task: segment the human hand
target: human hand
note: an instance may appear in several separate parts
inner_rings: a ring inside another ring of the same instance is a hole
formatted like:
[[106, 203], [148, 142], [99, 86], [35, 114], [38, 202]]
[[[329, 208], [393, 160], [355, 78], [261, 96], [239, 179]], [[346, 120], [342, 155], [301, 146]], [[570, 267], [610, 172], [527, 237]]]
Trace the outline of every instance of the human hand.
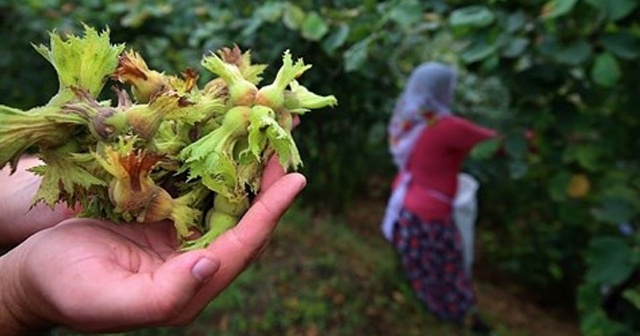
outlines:
[[[246, 268], [265, 246], [282, 214], [286, 211], [305, 184], [304, 176], [294, 173], [285, 175], [277, 160], [271, 160], [265, 169], [261, 191], [255, 202], [237, 225], [220, 236], [208, 248], [181, 253], [177, 252], [175, 232], [170, 222], [119, 225], [95, 219], [69, 219], [58, 225], [38, 232], [0, 259], [0, 328], [6, 316], [12, 316], [14, 322], [2, 330], [16, 330], [16, 326], [26, 329], [45, 328], [54, 325], [64, 325], [83, 332], [112, 332], [152, 326], [177, 326], [191, 322], [209, 302]], [[9, 309], [3, 315], [2, 309]]]
[[32, 202], [41, 182], [41, 178], [26, 169], [43, 163], [34, 157], [25, 157], [19, 161], [16, 172], [10, 176], [10, 167], [6, 166], [0, 172], [0, 218], [0, 246], [13, 246], [21, 242], [36, 232], [57, 224], [62, 221], [75, 216], [76, 210], [72, 209], [61, 203], [52, 209], [43, 203], [39, 203], [30, 209]]

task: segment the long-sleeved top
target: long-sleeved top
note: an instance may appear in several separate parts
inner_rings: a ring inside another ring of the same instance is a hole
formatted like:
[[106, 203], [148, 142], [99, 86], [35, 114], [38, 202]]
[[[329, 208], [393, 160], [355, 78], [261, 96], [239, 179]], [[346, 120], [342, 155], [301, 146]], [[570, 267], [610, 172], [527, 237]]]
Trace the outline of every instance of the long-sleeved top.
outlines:
[[496, 135], [495, 131], [478, 125], [465, 119], [451, 115], [439, 117], [436, 122], [425, 129], [416, 142], [408, 161], [407, 168], [413, 177], [408, 189], [403, 204], [405, 208], [426, 221], [436, 219], [446, 219], [451, 216], [453, 198], [455, 197], [458, 181], [457, 176], [467, 155], [475, 145]]

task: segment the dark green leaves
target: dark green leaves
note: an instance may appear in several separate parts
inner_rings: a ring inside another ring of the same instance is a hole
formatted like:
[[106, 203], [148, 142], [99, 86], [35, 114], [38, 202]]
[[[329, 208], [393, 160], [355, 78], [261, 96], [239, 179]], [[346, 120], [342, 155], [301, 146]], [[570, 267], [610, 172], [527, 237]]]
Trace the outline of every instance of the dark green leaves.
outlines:
[[586, 2], [601, 11], [607, 16], [610, 21], [616, 21], [622, 19], [628, 15], [638, 6], [638, 2], [635, 0], [586, 0]]
[[558, 62], [563, 63], [570, 65], [578, 65], [586, 61], [591, 55], [591, 45], [583, 40], [579, 40], [575, 42], [557, 49], [553, 56]]
[[627, 31], [621, 31], [623, 32], [610, 33], [604, 34], [600, 41], [606, 50], [614, 55], [623, 59], [636, 59], [640, 53], [640, 40], [637, 35]]
[[464, 51], [461, 56], [463, 60], [467, 63], [472, 63], [480, 61], [485, 59], [495, 53], [496, 49], [495, 45], [487, 43], [486, 41], [474, 41]]
[[495, 17], [491, 11], [486, 6], [474, 5], [457, 9], [452, 12], [449, 18], [450, 25], [453, 27], [467, 27], [478, 28], [485, 27], [493, 23]]
[[587, 280], [592, 282], [609, 285], [617, 285], [628, 278], [638, 264], [638, 254], [633, 252], [629, 247], [622, 239], [614, 237], [601, 237], [593, 240], [590, 245], [587, 251], [586, 260], [590, 267], [587, 276]]
[[349, 25], [345, 24], [341, 24], [333, 29], [333, 31], [329, 33], [327, 37], [322, 41], [322, 45], [325, 50], [329, 53], [333, 53], [337, 49], [344, 45], [349, 35], [350, 31]]
[[502, 145], [502, 141], [497, 138], [487, 140], [480, 143], [474, 147], [470, 155], [476, 159], [489, 159], [495, 156], [496, 153]]
[[423, 13], [419, 2], [415, 0], [406, 0], [392, 5], [387, 14], [390, 20], [394, 22], [404, 30], [407, 30], [419, 23], [422, 18]]
[[633, 204], [621, 198], [613, 197], [604, 199], [599, 207], [593, 210], [593, 213], [596, 218], [604, 222], [616, 225], [631, 220], [637, 212]]
[[328, 26], [324, 19], [318, 13], [314, 12], [309, 12], [302, 23], [301, 30], [301, 35], [305, 38], [312, 41], [317, 41], [321, 39], [329, 30]]
[[305, 13], [303, 9], [291, 3], [287, 3], [283, 13], [282, 18], [284, 25], [290, 29], [295, 30], [299, 29], [305, 20]]
[[542, 10], [541, 16], [545, 19], [554, 19], [565, 15], [569, 13], [573, 9], [576, 4], [578, 0], [554, 0], [547, 2], [544, 6]]
[[358, 69], [362, 67], [367, 58], [368, 50], [370, 42], [371, 44], [372, 39], [367, 38], [362, 40], [355, 44], [345, 52], [343, 56], [345, 64], [345, 71], [353, 71]]
[[596, 84], [606, 87], [610, 87], [614, 85], [618, 82], [622, 75], [620, 67], [617, 61], [614, 56], [609, 53], [603, 53], [596, 57], [593, 67], [591, 71], [591, 77]]

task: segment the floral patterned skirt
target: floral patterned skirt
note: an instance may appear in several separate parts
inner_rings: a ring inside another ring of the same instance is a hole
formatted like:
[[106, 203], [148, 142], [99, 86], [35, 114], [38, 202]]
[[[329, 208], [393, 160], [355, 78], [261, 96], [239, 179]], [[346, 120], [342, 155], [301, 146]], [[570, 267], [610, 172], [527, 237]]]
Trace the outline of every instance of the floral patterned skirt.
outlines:
[[464, 268], [461, 235], [452, 219], [445, 221], [424, 221], [413, 214], [403, 209], [394, 227], [393, 244], [400, 255], [401, 261], [411, 286], [417, 296], [434, 315], [442, 319], [462, 324], [467, 314], [476, 308], [476, 299], [471, 279]]

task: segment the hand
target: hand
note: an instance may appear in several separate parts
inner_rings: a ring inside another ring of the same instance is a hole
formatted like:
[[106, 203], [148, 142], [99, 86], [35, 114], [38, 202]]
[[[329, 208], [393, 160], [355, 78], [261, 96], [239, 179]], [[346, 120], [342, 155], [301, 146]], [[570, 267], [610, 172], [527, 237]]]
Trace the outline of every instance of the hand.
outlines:
[[[84, 332], [113, 332], [151, 326], [177, 326], [191, 322], [210, 301], [215, 297], [253, 261], [267, 243], [278, 221], [305, 184], [304, 176], [296, 173], [286, 175], [276, 161], [272, 159], [265, 169], [261, 191], [255, 202], [237, 225], [216, 239], [208, 248], [181, 253], [176, 252], [175, 232], [170, 222], [133, 225], [119, 225], [95, 219], [70, 219], [48, 229], [38, 232], [0, 259], [0, 303], [0, 328], [6, 315], [15, 317], [13, 325], [31, 329], [59, 324]], [[2, 308], [10, 311], [3, 314]], [[6, 325], [3, 330], [12, 330]]]
[[12, 246], [18, 244], [34, 233], [57, 224], [62, 221], [75, 216], [76, 211], [63, 204], [58, 204], [53, 210], [42, 202], [30, 209], [34, 197], [40, 184], [41, 178], [26, 169], [43, 163], [34, 157], [20, 159], [16, 172], [10, 176], [10, 169], [7, 165], [0, 172], [0, 212], [0, 246]]

